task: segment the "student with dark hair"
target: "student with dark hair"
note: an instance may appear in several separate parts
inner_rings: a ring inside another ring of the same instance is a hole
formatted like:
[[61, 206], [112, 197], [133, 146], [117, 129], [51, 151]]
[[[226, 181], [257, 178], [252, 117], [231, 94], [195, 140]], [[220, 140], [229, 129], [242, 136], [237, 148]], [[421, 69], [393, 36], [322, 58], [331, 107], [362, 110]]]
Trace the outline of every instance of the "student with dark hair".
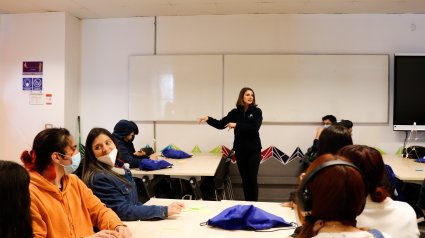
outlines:
[[415, 211], [410, 205], [404, 202], [396, 201], [391, 199], [388, 192], [384, 187], [383, 183], [385, 174], [385, 165], [380, 153], [374, 148], [362, 145], [348, 145], [339, 150], [338, 154], [347, 158], [361, 170], [365, 181], [367, 192], [367, 197], [364, 211], [357, 217], [358, 226], [375, 228], [385, 232], [393, 237], [418, 238], [420, 234], [418, 228]]
[[152, 152], [148, 153], [142, 150], [136, 151], [133, 142], [135, 135], [138, 135], [139, 131], [138, 126], [132, 121], [124, 120], [120, 120], [114, 127], [113, 133], [112, 133], [114, 137], [117, 142], [118, 151], [120, 159], [125, 163], [128, 163], [130, 166], [130, 168], [138, 168], [141, 160], [146, 158], [157, 159], [156, 154], [152, 154]]
[[28, 172], [20, 165], [11, 161], [4, 161], [0, 160], [0, 193], [2, 197], [0, 204], [0, 237], [5, 238], [29, 238], [33, 237], [33, 233], [32, 228], [30, 212], [30, 203], [29, 182], [30, 180]]
[[349, 132], [351, 136], [352, 134], [353, 122], [349, 120], [344, 120], [344, 119], [340, 121], [335, 124], [345, 127], [345, 129], [346, 127]]
[[391, 237], [377, 230], [371, 231], [366, 231], [358, 228], [356, 221], [356, 217], [362, 212], [365, 205], [366, 189], [361, 172], [355, 165], [351, 164], [347, 158], [330, 154], [324, 154], [316, 159], [307, 170], [301, 181], [297, 194], [298, 206], [298, 212], [304, 216], [301, 232], [295, 237], [300, 238], [371, 238], [375, 237], [372, 233], [383, 235], [378, 237]]
[[184, 204], [180, 202], [174, 202], [168, 206], [148, 206], [144, 205], [138, 201], [138, 197], [136, 185], [129, 169], [113, 167], [117, 158], [117, 151], [115, 139], [111, 133], [105, 129], [101, 128], [93, 128], [89, 133], [86, 140], [86, 150], [83, 171], [83, 180], [93, 191], [95, 195], [101, 199], [107, 206], [115, 211], [122, 220], [131, 221], [137, 220], [164, 219], [168, 217], [181, 212], [182, 208], [184, 208]]
[[198, 120], [199, 123], [205, 122], [218, 129], [222, 129], [226, 128], [230, 129], [234, 129], [234, 140], [233, 147], [237, 161], [237, 165], [242, 179], [244, 196], [247, 201], [258, 201], [258, 187], [257, 178], [261, 157], [261, 142], [259, 132], [262, 122], [262, 112], [260, 108], [258, 108], [255, 99], [255, 93], [251, 88], [243, 87], [240, 92], [236, 104], [236, 108], [232, 109], [227, 115], [220, 120], [217, 120], [208, 116], [201, 116]]
[[353, 144], [352, 140], [351, 135], [346, 128], [339, 125], [332, 125], [322, 130], [316, 144], [315, 153], [306, 153], [302, 160], [303, 166], [303, 171], [306, 170], [309, 165], [319, 156], [326, 153], [335, 153], [341, 148], [347, 145]]
[[317, 153], [317, 157], [318, 156], [328, 153], [335, 153], [341, 148], [347, 145], [352, 145], [353, 143], [351, 135], [348, 130], [344, 127], [339, 125], [333, 125], [323, 130], [319, 138], [319, 148]]
[[317, 155], [317, 154], [319, 147], [319, 138], [323, 130], [336, 123], [337, 120], [335, 116], [331, 115], [326, 115], [322, 117], [322, 127], [317, 128], [315, 138], [313, 141], [313, 145], [307, 149], [307, 151], [305, 154], [305, 156], [302, 161], [304, 163], [303, 166], [303, 170], [305, 170], [311, 162]]
[[[46, 237], [50, 238], [63, 237], [132, 237], [130, 230], [124, 225], [116, 214], [110, 209], [106, 207], [78, 177], [72, 174], [77, 168], [80, 162], [80, 155], [75, 141], [67, 129], [61, 128], [46, 129], [37, 134], [33, 143], [32, 150], [23, 152], [21, 158], [30, 175], [31, 213], [34, 237]], [[93, 226], [101, 231], [95, 233]]]
[[326, 115], [322, 117], [322, 123], [325, 128], [331, 125], [336, 123], [337, 120], [335, 116], [333, 115]]

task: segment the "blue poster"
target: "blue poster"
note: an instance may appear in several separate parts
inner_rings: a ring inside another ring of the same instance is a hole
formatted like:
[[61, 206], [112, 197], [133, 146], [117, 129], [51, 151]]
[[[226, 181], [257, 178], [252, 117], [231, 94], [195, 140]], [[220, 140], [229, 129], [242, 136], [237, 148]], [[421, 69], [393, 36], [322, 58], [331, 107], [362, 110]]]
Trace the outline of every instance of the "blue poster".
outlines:
[[22, 81], [22, 90], [25, 91], [31, 91], [32, 89], [32, 78], [23, 78]]
[[42, 78], [33, 78], [32, 83], [33, 87], [33, 91], [42, 91]]

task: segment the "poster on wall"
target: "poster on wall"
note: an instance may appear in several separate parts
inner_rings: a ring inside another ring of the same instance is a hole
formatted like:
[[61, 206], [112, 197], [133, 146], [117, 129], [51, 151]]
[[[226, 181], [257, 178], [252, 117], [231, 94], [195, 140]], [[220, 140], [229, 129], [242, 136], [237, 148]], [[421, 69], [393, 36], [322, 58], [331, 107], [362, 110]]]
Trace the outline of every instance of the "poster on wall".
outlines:
[[42, 75], [43, 73], [43, 62], [41, 61], [23, 61], [23, 64], [22, 69], [23, 75]]
[[33, 78], [24, 77], [23, 79], [22, 77], [22, 90], [25, 91], [37, 91], [41, 92], [43, 88], [43, 80], [41, 77]]

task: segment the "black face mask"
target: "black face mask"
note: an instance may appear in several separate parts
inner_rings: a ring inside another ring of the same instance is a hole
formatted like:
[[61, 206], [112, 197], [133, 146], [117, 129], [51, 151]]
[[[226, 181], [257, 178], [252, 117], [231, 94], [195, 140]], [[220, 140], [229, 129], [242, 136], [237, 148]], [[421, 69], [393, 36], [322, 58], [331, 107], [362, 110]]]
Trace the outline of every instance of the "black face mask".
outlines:
[[130, 140], [130, 142], [133, 142], [135, 137], [135, 135], [133, 135]]

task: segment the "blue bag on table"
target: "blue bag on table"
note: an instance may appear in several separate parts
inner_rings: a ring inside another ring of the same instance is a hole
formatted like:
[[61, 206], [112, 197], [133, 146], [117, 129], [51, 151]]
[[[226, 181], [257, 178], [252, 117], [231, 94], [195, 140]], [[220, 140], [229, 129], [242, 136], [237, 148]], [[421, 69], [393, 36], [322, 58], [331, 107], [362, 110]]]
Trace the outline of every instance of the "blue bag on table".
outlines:
[[281, 217], [274, 215], [252, 205], [236, 205], [223, 210], [221, 213], [210, 219], [206, 223], [206, 225], [217, 227], [228, 230], [262, 230], [277, 227], [288, 227], [293, 230], [295, 227], [293, 223], [287, 222]]
[[162, 151], [163, 156], [168, 157], [166, 158], [181, 159], [185, 158], [189, 158], [193, 155], [188, 154], [185, 152], [180, 150], [176, 150], [171, 148], [167, 148], [163, 150]]
[[142, 160], [139, 165], [139, 169], [147, 171], [163, 169], [164, 168], [170, 168], [174, 165], [165, 160], [158, 160], [146, 159], [142, 159]]

